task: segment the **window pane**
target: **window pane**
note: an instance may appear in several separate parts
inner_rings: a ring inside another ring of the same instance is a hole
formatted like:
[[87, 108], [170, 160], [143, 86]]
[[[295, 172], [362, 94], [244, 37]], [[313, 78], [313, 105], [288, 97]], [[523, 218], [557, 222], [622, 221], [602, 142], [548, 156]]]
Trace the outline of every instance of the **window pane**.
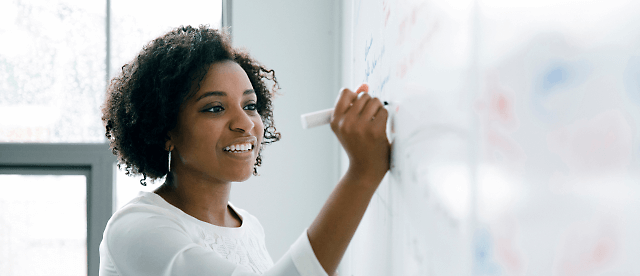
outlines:
[[7, 276], [66, 275], [87, 275], [87, 257], [86, 240], [87, 236], [86, 197], [86, 177], [82, 175], [6, 175], [0, 174], [0, 275]]
[[178, 6], [175, 1], [165, 0], [153, 1], [152, 5], [147, 0], [111, 0], [111, 7], [111, 77], [115, 76], [123, 65], [133, 59], [146, 43], [174, 28], [183, 25], [198, 26], [202, 24], [206, 24], [213, 28], [221, 27], [222, 4], [220, 0], [205, 1], [199, 0], [182, 0]]
[[0, 45], [0, 142], [104, 142], [104, 137], [99, 108], [103, 100], [106, 74], [106, 40], [105, 21], [106, 1], [56, 0], [25, 1], [15, 0], [13, 1], [0, 1], [0, 37], [6, 38]]

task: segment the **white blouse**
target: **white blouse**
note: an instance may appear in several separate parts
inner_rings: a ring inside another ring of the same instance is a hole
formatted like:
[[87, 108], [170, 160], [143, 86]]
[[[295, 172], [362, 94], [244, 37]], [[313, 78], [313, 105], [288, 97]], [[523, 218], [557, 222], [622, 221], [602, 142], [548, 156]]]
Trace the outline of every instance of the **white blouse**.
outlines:
[[327, 276], [317, 259], [311, 247], [305, 230], [282, 258], [275, 264], [266, 250], [264, 230], [256, 218], [244, 210], [228, 205], [241, 217], [242, 225], [236, 228], [216, 226], [196, 219], [170, 204], [157, 194], [149, 192], [140, 192], [140, 194], [112, 216], [106, 227], [100, 247], [100, 276], [111, 276], [148, 275], [159, 276], [180, 275], [242, 276], [256, 275]]

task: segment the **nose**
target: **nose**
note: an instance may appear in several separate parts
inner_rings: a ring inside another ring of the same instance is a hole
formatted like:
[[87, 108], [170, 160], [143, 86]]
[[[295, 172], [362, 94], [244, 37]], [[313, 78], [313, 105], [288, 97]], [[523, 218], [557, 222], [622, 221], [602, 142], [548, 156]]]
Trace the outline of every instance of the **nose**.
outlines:
[[234, 108], [235, 111], [233, 112], [232, 117], [229, 123], [230, 130], [235, 131], [241, 132], [243, 133], [251, 131], [255, 125], [251, 117], [241, 108]]

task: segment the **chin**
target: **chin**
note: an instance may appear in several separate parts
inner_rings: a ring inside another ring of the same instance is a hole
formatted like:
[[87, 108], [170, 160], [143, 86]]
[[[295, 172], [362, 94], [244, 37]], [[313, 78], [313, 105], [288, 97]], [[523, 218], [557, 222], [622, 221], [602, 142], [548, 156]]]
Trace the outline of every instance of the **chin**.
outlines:
[[243, 182], [249, 179], [252, 175], [253, 174], [249, 174], [247, 175], [242, 177], [235, 181], [233, 182]]
[[249, 179], [253, 174], [253, 167], [251, 167], [251, 169], [247, 171], [243, 171], [236, 174], [235, 175], [235, 176], [230, 178], [232, 182], [243, 182]]

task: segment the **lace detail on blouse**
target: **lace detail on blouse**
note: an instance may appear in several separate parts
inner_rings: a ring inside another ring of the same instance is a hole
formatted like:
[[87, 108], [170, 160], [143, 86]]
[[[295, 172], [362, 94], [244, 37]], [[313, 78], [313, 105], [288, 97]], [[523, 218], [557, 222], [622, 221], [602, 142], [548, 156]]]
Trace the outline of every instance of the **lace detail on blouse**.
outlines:
[[247, 268], [255, 273], [262, 274], [267, 270], [274, 265], [273, 261], [268, 254], [265, 245], [259, 242], [259, 241], [255, 234], [249, 231], [245, 232], [240, 238], [232, 238], [219, 235], [216, 233], [206, 233], [203, 229], [201, 232], [203, 244], [204, 247], [212, 250], [230, 262]]

